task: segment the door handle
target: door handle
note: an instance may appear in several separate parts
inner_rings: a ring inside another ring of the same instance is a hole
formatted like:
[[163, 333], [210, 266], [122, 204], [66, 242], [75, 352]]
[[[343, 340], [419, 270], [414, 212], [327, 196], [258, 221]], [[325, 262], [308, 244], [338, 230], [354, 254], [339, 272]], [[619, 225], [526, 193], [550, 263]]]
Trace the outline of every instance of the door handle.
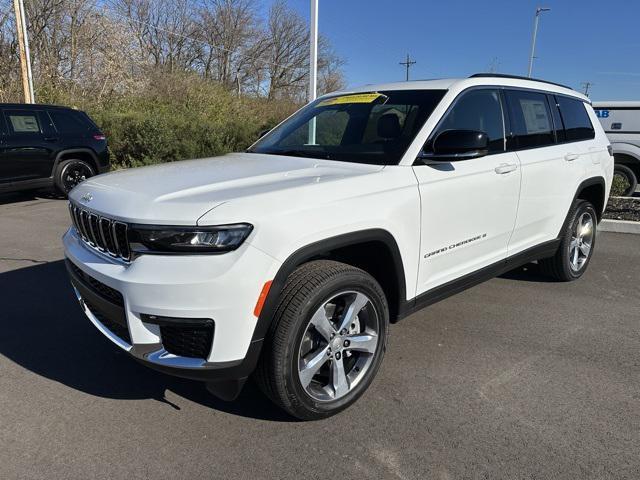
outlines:
[[567, 153], [564, 157], [565, 160], [568, 161], [573, 161], [579, 158], [579, 154], [573, 153]]
[[48, 142], [54, 142], [58, 140], [58, 138], [56, 137], [44, 137], [44, 140]]
[[509, 164], [503, 163], [496, 167], [495, 167], [494, 171], [498, 174], [506, 174], [510, 172], [514, 171], [518, 168], [516, 164]]

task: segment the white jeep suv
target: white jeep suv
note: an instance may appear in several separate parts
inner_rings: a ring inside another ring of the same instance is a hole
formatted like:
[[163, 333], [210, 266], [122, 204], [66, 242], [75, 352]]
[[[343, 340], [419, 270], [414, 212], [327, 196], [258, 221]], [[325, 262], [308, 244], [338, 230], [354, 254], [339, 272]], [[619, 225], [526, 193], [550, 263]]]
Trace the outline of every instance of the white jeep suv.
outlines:
[[610, 188], [614, 165], [608, 141], [587, 98], [564, 86], [516, 77], [480, 74], [464, 79], [433, 80], [368, 86], [322, 97], [298, 111], [242, 153], [109, 173], [83, 182], [69, 194], [73, 225], [63, 237], [69, 275], [84, 313], [106, 337], [146, 365], [174, 375], [205, 381], [209, 389], [222, 398], [234, 399], [251, 373], [268, 397], [296, 418], [313, 419], [329, 416], [354, 403], [370, 385], [382, 362], [390, 324], [425, 306], [527, 262], [538, 260], [543, 271], [564, 282], [582, 276], [595, 249], [596, 231]]

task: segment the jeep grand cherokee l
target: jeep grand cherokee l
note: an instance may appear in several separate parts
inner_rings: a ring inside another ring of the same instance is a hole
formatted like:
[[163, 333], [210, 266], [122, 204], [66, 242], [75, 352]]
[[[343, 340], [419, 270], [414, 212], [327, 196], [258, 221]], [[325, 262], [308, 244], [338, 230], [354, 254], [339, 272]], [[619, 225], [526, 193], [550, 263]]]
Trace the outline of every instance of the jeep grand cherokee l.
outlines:
[[537, 260], [545, 272], [562, 281], [576, 280], [584, 273], [595, 248], [597, 226], [611, 185], [613, 162], [608, 141], [586, 97], [570, 89], [542, 81], [492, 75], [476, 75], [470, 78], [374, 85], [322, 97], [298, 111], [242, 153], [111, 173], [83, 182], [69, 194], [72, 226], [63, 238], [69, 274], [84, 313], [106, 337], [146, 365], [171, 374], [207, 382], [210, 391], [232, 400], [251, 373], [268, 397], [292, 415], [304, 420], [330, 416], [354, 403], [370, 385], [381, 364], [387, 343], [388, 325], [425, 306], [524, 263]]

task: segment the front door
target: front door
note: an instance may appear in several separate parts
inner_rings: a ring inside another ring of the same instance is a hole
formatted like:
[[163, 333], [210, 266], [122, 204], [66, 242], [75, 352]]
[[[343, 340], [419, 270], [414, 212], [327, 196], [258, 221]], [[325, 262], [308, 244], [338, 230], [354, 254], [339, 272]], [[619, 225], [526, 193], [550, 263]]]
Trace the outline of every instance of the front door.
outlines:
[[508, 243], [514, 227], [517, 212], [520, 184], [519, 160], [515, 153], [506, 151], [504, 111], [501, 92], [497, 89], [481, 88], [466, 91], [457, 99], [436, 128], [425, 146], [427, 152], [433, 139], [442, 131], [453, 129], [476, 130], [485, 132], [489, 138], [489, 154], [480, 158], [448, 162], [418, 163], [413, 167], [418, 180], [422, 207], [421, 248], [417, 295], [455, 279], [506, 259]]
[[3, 164], [4, 162], [5, 177], [14, 182], [46, 178], [51, 177], [54, 160], [54, 153], [57, 139], [54, 135], [47, 115], [45, 111], [23, 110], [16, 109], [14, 110], [4, 110], [4, 117], [8, 134], [5, 138]]

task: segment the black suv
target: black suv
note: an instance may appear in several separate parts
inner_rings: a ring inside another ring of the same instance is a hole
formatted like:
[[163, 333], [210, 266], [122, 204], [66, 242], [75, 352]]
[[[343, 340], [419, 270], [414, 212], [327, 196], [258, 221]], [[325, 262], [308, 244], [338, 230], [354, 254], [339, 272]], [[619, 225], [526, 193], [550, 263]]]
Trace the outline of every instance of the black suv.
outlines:
[[87, 178], [109, 170], [109, 162], [106, 137], [85, 112], [64, 107], [36, 104], [0, 104], [0, 192], [32, 189], [55, 186], [64, 196], [76, 185]]

